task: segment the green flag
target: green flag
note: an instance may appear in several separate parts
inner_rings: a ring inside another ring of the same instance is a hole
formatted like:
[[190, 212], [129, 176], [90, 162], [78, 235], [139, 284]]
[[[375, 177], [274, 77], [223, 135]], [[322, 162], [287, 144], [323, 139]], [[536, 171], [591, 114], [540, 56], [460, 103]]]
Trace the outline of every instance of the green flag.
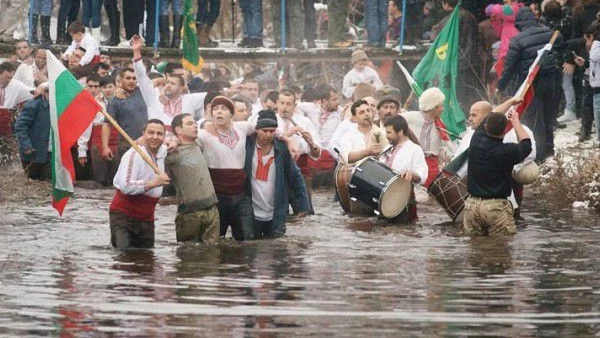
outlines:
[[459, 5], [457, 5], [454, 10], [449, 20], [437, 37], [429, 49], [427, 53], [413, 71], [413, 76], [415, 80], [421, 88], [427, 88], [437, 86], [445, 94], [444, 111], [442, 115], [442, 120], [451, 134], [458, 135], [462, 133], [465, 129], [465, 116], [458, 102], [456, 94], [456, 79], [458, 71], [459, 45]]
[[183, 53], [182, 64], [185, 69], [195, 74], [199, 73], [201, 70], [204, 62], [203, 58], [199, 55], [197, 31], [196, 31], [194, 10], [193, 7], [193, 0], [185, 0], [184, 9], [184, 13], [182, 33], [183, 39]]

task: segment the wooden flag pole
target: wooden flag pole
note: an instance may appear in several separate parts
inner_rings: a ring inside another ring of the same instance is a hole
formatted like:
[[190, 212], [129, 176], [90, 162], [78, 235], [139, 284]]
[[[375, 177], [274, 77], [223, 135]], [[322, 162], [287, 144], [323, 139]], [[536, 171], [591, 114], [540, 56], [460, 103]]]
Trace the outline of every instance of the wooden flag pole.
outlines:
[[117, 129], [117, 130], [142, 158], [147, 164], [151, 166], [151, 167], [157, 175], [160, 175], [162, 172], [154, 162], [150, 158], [140, 147], [122, 128], [114, 119], [114, 118], [107, 113], [104, 108], [100, 110], [100, 111], [112, 126]]
[[409, 95], [402, 108], [402, 109], [406, 110], [411, 101], [413, 100], [415, 92], [413, 91], [415, 90], [411, 90], [410, 94]]

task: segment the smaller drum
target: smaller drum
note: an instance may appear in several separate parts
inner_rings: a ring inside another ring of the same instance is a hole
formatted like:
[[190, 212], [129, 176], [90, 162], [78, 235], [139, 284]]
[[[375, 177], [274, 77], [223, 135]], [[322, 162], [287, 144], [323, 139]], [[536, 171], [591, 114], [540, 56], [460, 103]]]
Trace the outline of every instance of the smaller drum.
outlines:
[[398, 173], [376, 159], [372, 157], [367, 157], [357, 163], [353, 169], [348, 188], [351, 200], [357, 200], [363, 203], [385, 218], [393, 218], [399, 215], [406, 207], [409, 201], [412, 187], [411, 183], [401, 178]]
[[458, 220], [465, 206], [465, 202], [470, 195], [469, 195], [466, 184], [461, 179], [459, 176], [442, 171], [430, 185], [427, 191], [446, 211], [454, 222]]
[[352, 169], [353, 167], [347, 164], [340, 162], [335, 169], [334, 173], [336, 193], [338, 197], [339, 202], [341, 206], [346, 213], [350, 213], [350, 198], [348, 188], [348, 184], [350, 180]]

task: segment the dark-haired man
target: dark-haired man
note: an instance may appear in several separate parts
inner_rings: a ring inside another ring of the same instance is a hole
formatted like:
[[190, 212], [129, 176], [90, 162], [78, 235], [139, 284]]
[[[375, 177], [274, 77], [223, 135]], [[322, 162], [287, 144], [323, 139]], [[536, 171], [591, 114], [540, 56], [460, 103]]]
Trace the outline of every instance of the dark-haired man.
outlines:
[[514, 166], [524, 160], [532, 150], [532, 145], [528, 134], [521, 123], [518, 114], [513, 111], [510, 115], [510, 120], [517, 136], [518, 143], [503, 143], [503, 139], [508, 120], [503, 113], [490, 113], [475, 132], [472, 138], [468, 156], [468, 191], [470, 195], [465, 204], [463, 227], [465, 234], [495, 237], [516, 234], [516, 227], [513, 215], [513, 208], [508, 198], [511, 193], [511, 176]]
[[275, 138], [278, 125], [277, 118], [273, 111], [261, 111], [258, 115], [256, 126], [256, 135], [248, 138], [246, 143], [245, 172], [248, 178], [246, 186], [246, 193], [251, 196], [254, 215], [254, 221], [244, 225], [243, 231], [245, 240], [282, 237], [286, 232], [285, 224], [287, 219], [289, 200], [288, 191], [293, 193], [298, 205], [299, 217], [304, 217], [309, 209], [307, 194], [303, 179], [299, 169], [292, 158], [285, 144]]
[[0, 108], [11, 109], [21, 102], [31, 99], [33, 96], [31, 92], [33, 88], [27, 86], [21, 82], [13, 79], [18, 64], [6, 61], [0, 65]]
[[352, 125], [350, 129], [340, 138], [344, 140], [341, 145], [341, 160], [345, 163], [354, 163], [368, 156], [374, 156], [378, 155], [387, 143], [385, 136], [381, 130], [372, 122], [373, 118], [373, 113], [367, 101], [362, 99], [353, 103], [351, 107], [351, 113], [356, 123]]
[[114, 179], [113, 184], [117, 190], [110, 205], [109, 217], [111, 233], [111, 245], [119, 249], [140, 248], [152, 248], [154, 244], [154, 214], [156, 205], [162, 193], [163, 186], [169, 184], [170, 178], [164, 173], [165, 159], [167, 151], [163, 143], [165, 135], [165, 126], [160, 120], [150, 119], [143, 127], [144, 144], [140, 147], [154, 162], [161, 172], [157, 175], [150, 166], [135, 149], [131, 148], [124, 155]]
[[178, 138], [180, 143], [175, 151], [168, 154], [165, 163], [169, 175], [172, 179], [172, 184], [176, 192], [178, 207], [176, 219], [176, 237], [178, 242], [191, 241], [213, 244], [218, 240], [219, 232], [219, 212], [217, 206], [218, 201], [205, 158], [199, 145], [196, 141], [198, 130], [196, 122], [190, 114], [181, 114], [174, 117], [171, 123], [174, 133]]

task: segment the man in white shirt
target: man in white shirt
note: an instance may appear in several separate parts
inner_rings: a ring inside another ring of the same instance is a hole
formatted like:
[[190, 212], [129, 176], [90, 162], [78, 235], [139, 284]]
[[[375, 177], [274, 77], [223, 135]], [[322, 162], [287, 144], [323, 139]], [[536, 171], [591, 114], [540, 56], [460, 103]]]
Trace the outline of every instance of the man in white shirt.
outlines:
[[367, 83], [372, 85], [376, 90], [383, 86], [383, 84], [377, 73], [374, 69], [367, 66], [369, 59], [365, 52], [361, 50], [356, 50], [352, 53], [351, 60], [353, 67], [343, 78], [343, 85], [342, 92], [345, 97], [349, 99], [349, 98], [353, 97], [355, 86], [361, 83]]
[[154, 244], [154, 214], [156, 205], [162, 194], [163, 186], [169, 184], [170, 179], [164, 172], [167, 149], [163, 144], [165, 133], [165, 126], [160, 120], [150, 119], [143, 128], [144, 144], [140, 147], [154, 162], [160, 171], [158, 175], [153, 171], [151, 166], [144, 161], [142, 157], [134, 148], [130, 148], [123, 156], [113, 182], [116, 189], [110, 208], [109, 218], [111, 233], [111, 245], [119, 249], [142, 248], [152, 248]]
[[423, 92], [419, 100], [419, 107], [420, 111], [413, 111], [405, 112], [401, 114], [407, 121], [411, 130], [412, 130], [418, 139], [420, 145], [424, 151], [429, 169], [429, 173], [427, 178], [423, 185], [427, 188], [440, 172], [440, 158], [446, 156], [446, 153], [454, 153], [455, 146], [452, 144], [441, 118], [444, 107], [445, 94], [437, 87], [432, 87]]
[[[303, 176], [309, 199], [310, 205], [310, 214], [314, 213], [311, 198], [313, 176], [310, 168], [308, 162], [309, 157], [316, 161], [321, 155], [321, 149], [319, 137], [313, 124], [310, 119], [302, 115], [296, 113], [296, 96], [291, 90], [283, 89], [279, 94], [277, 108], [278, 131], [296, 143], [300, 149], [300, 155], [296, 162], [300, 168]], [[295, 213], [298, 208], [293, 198], [291, 202]]]
[[18, 67], [13, 79], [20, 81], [29, 87], [33, 87], [39, 84], [47, 81], [46, 56], [46, 49], [38, 48], [34, 53], [34, 62], [30, 63], [23, 63]]
[[342, 137], [341, 154], [341, 160], [345, 163], [354, 163], [368, 156], [377, 156], [383, 148], [387, 144], [387, 140], [378, 127], [372, 123], [372, 111], [367, 101], [361, 99], [353, 103], [351, 107], [351, 113], [356, 122], [351, 129], [346, 132]]
[[[13, 77], [17, 68], [16, 64], [9, 62], [0, 63], [0, 108], [9, 109], [13, 109], [18, 104], [29, 99], [33, 98], [33, 94], [34, 88], [27, 86], [18, 80], [14, 80]], [[43, 92], [41, 89], [39, 93]]]
[[169, 131], [172, 118], [177, 115], [182, 113], [184, 107], [192, 107], [204, 104], [204, 96], [197, 93], [184, 95], [187, 90], [185, 82], [182, 76], [173, 74], [167, 77], [165, 85], [162, 92], [155, 88], [152, 81], [147, 74], [145, 65], [142, 60], [142, 51], [143, 41], [139, 36], [135, 35], [132, 39], [131, 43], [133, 52], [133, 67], [142, 96], [148, 108], [148, 114], [149, 118], [157, 118], [164, 122]]
[[[380, 156], [380, 161], [384, 163], [389, 167], [397, 171], [403, 179], [414, 184], [424, 184], [428, 173], [428, 169], [424, 154], [421, 148], [409, 139], [410, 132], [407, 121], [401, 116], [395, 115], [385, 120], [384, 124], [387, 139], [393, 147], [384, 155]], [[414, 186], [411, 190], [411, 197], [405, 210], [393, 220], [396, 222], [403, 223], [412, 222], [417, 220], [417, 213]]]

